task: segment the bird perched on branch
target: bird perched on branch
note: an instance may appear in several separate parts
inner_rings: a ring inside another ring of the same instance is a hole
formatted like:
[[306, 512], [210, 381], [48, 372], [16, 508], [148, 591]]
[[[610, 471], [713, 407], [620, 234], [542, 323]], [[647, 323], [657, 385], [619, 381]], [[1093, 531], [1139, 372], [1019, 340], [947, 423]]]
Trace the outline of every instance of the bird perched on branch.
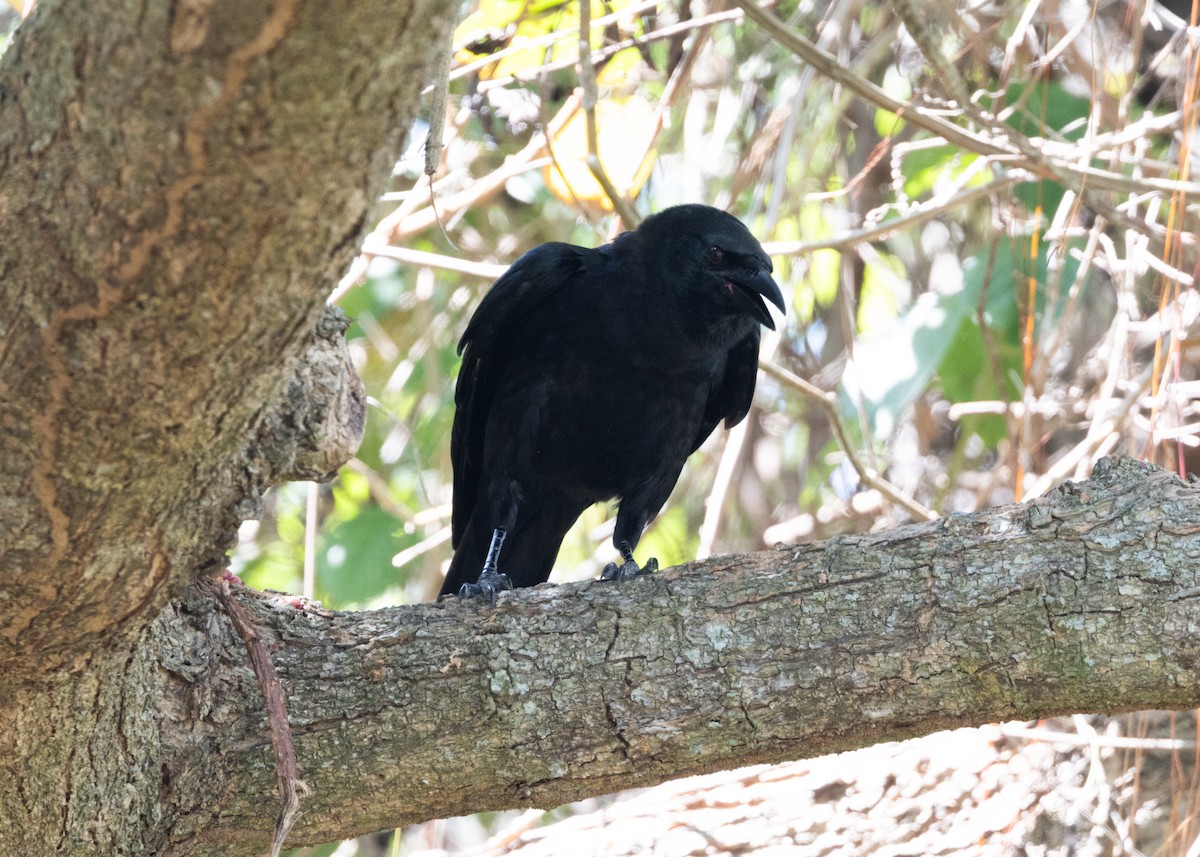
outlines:
[[459, 344], [462, 361], [456, 389], [451, 448], [454, 473], [452, 535], [455, 552], [441, 592], [494, 599], [501, 590], [547, 581], [565, 533], [588, 505], [620, 498], [613, 540], [622, 562], [607, 565], [601, 579], [625, 579], [657, 569], [656, 559], [639, 568], [633, 554], [644, 528], [669, 497], [685, 462], [722, 420], [730, 428], [747, 416], [755, 385], [761, 325], [774, 328], [766, 301], [785, 311], [783, 296], [771, 276], [772, 263], [757, 240], [737, 218], [707, 205], [682, 205], [659, 212], [605, 246], [589, 249], [563, 243], [545, 243], [518, 259], [481, 300]]

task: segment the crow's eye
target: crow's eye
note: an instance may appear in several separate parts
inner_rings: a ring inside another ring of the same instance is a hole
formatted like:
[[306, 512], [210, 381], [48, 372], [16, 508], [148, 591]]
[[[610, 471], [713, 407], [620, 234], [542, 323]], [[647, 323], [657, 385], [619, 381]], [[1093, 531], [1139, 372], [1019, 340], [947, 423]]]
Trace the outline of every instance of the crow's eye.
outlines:
[[707, 257], [709, 262], [715, 265], [720, 265], [724, 263], [726, 257], [725, 253], [721, 248], [714, 245], [709, 247], [707, 251]]

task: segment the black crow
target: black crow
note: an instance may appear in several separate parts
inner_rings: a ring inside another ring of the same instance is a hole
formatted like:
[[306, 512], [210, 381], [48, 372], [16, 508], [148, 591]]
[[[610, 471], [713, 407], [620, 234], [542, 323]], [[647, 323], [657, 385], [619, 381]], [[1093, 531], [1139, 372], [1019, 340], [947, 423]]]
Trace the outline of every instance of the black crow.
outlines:
[[601, 579], [626, 579], [658, 568], [653, 558], [641, 569], [632, 556], [645, 526], [667, 500], [686, 461], [722, 419], [729, 428], [747, 416], [755, 384], [761, 325], [775, 327], [763, 299], [785, 311], [783, 296], [770, 274], [773, 265], [757, 240], [737, 218], [707, 205], [683, 205], [663, 210], [601, 248], [589, 249], [564, 243], [545, 243], [519, 258], [481, 300], [458, 346], [463, 360], [457, 381], [451, 451], [454, 473], [452, 535], [455, 552], [441, 592], [494, 599], [500, 590], [547, 581], [565, 533], [588, 505], [620, 498], [613, 542], [623, 561], [607, 565]]

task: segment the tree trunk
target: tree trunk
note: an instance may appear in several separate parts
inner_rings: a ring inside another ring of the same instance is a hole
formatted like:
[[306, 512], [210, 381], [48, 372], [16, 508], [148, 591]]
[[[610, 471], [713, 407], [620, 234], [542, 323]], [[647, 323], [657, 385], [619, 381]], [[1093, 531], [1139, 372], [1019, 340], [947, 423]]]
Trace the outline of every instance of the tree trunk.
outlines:
[[384, 188], [434, 54], [453, 18], [453, 6], [431, 0], [334, 4], [304, 0], [180, 0], [170, 3], [41, 1], [0, 59], [0, 729], [4, 748], [0, 844], [32, 853], [136, 853], [152, 850], [219, 811], [219, 801], [197, 812], [167, 803], [162, 760], [174, 738], [159, 715], [162, 663], [155, 631], [191, 582], [220, 568], [240, 522], [256, 513], [264, 486], [290, 478], [314, 478], [345, 461], [361, 433], [362, 393], [341, 338], [344, 323], [324, 300], [360, 244], [370, 204]]
[[436, 2], [330, 4], [300, 0], [192, 0], [168, 4], [119, 2], [59, 3], [46, 0], [20, 28], [0, 65], [0, 402], [0, 659], [6, 666], [0, 687], [62, 670], [80, 671], [117, 636], [132, 637], [196, 576], [219, 568], [239, 522], [255, 512], [263, 486], [297, 474], [296, 460], [309, 442], [295, 438], [355, 391], [347, 359], [327, 359], [335, 386], [317, 406], [288, 393], [312, 384], [302, 353], [312, 345], [326, 296], [358, 247], [371, 201], [384, 186], [451, 8]]

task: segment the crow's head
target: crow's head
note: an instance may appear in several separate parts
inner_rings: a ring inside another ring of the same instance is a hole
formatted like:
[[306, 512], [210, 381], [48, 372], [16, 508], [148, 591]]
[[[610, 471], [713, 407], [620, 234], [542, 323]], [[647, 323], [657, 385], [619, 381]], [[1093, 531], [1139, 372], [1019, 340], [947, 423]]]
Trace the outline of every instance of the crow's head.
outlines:
[[659, 278], [678, 291], [681, 299], [716, 318], [745, 316], [774, 330], [774, 322], [765, 302], [769, 301], [786, 313], [783, 296], [770, 274], [773, 268], [771, 261], [758, 241], [738, 219], [721, 210], [703, 205], [690, 204], [669, 208], [646, 219], [637, 231], [644, 254], [648, 251], [657, 263]]

